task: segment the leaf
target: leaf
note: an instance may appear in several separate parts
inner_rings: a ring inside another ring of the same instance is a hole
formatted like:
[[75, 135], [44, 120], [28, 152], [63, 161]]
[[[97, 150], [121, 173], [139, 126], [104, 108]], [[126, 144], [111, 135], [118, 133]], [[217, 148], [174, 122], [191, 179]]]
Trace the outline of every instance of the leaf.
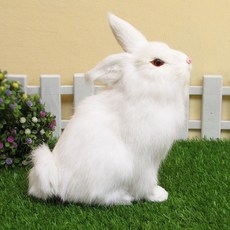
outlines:
[[19, 133], [20, 134], [24, 134], [24, 130], [20, 130]]
[[14, 158], [14, 163], [18, 164], [20, 161], [17, 157], [15, 160]]
[[6, 158], [6, 156], [2, 154], [0, 156], [0, 160], [5, 160]]
[[27, 165], [31, 162], [28, 162], [30, 161], [24, 160], [22, 161], [22, 165], [26, 166]]
[[9, 104], [11, 101], [8, 99], [7, 98], [4, 102], [6, 103], [4, 104]]

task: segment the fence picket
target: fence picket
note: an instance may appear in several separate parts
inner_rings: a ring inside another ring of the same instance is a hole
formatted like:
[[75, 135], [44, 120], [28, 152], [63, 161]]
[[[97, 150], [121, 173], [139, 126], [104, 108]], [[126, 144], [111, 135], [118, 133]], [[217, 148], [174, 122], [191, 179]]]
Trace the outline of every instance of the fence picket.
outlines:
[[46, 110], [50, 112], [56, 116], [56, 125], [57, 123], [54, 134], [57, 137], [61, 135], [61, 97], [60, 90], [61, 92], [60, 83], [60, 75], [41, 75], [40, 81], [41, 87], [41, 93], [40, 91], [42, 101], [45, 103], [46, 109]]
[[203, 86], [202, 107], [202, 128], [201, 135], [202, 137], [211, 138], [219, 138], [221, 133], [221, 119], [222, 97], [222, 77], [220, 76], [213, 76], [205, 75], [204, 77]]

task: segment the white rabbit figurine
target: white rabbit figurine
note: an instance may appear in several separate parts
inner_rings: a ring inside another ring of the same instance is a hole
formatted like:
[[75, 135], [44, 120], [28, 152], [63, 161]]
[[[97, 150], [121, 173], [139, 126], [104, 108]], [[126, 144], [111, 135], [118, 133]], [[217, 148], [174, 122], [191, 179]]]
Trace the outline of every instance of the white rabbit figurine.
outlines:
[[92, 81], [99, 81], [110, 86], [108, 89], [97, 95], [88, 97], [81, 103], [52, 152], [45, 144], [39, 147], [32, 153], [34, 165], [29, 174], [29, 194], [37, 198], [46, 199], [55, 196], [59, 197], [64, 201], [80, 203], [106, 205], [131, 204], [132, 201], [142, 200], [155, 201], [165, 201], [168, 197], [167, 191], [158, 185], [157, 175], [159, 167], [173, 143], [178, 137], [185, 121], [185, 103], [188, 93], [188, 88], [191, 65], [191, 59], [183, 53], [170, 48], [166, 44], [159, 42], [150, 42], [136, 29], [128, 23], [112, 14], [109, 14], [109, 22], [115, 37], [125, 52], [112, 55], [106, 58], [86, 74], [86, 78]]

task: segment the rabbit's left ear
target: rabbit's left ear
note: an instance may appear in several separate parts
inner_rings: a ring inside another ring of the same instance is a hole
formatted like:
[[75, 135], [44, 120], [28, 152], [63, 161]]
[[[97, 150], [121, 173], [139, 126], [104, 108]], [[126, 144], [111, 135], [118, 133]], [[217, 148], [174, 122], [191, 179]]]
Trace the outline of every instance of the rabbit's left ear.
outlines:
[[109, 23], [115, 37], [123, 49], [125, 51], [131, 53], [135, 52], [136, 50], [147, 43], [147, 41], [144, 35], [130, 24], [127, 22], [118, 17], [113, 14], [109, 13], [108, 15], [109, 21]]
[[112, 85], [120, 80], [123, 74], [122, 71], [122, 62], [128, 58], [129, 54], [125, 53], [119, 53], [121, 54], [116, 54], [108, 56], [108, 57], [103, 60], [92, 69], [85, 74], [86, 79], [92, 81], [98, 81], [109, 86]]

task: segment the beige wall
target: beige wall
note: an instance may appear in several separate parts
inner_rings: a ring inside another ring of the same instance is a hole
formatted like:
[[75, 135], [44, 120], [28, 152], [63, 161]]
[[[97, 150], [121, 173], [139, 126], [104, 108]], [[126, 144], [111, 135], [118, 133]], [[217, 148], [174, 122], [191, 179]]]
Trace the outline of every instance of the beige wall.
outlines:
[[[127, 20], [139, 29], [151, 40], [157, 40], [166, 42], [172, 47], [183, 51], [192, 57], [194, 66], [191, 81], [192, 85], [201, 85], [203, 74], [219, 74], [224, 76], [224, 85], [230, 85], [230, 0], [122, 0], [19, 0], [0, 0], [0, 68], [6, 69], [11, 73], [28, 74], [30, 84], [38, 84], [40, 74], [49, 74], [56, 73], [62, 75], [62, 84], [72, 84], [72, 75], [76, 72], [84, 72], [90, 69], [99, 61], [107, 55], [122, 51], [114, 39], [107, 23], [107, 12], [110, 11]], [[200, 117], [200, 101], [196, 99], [191, 102], [192, 109], [191, 118], [195, 119]], [[225, 101], [223, 118], [230, 119], [230, 110]], [[63, 116], [69, 116], [70, 111], [67, 109]]]

